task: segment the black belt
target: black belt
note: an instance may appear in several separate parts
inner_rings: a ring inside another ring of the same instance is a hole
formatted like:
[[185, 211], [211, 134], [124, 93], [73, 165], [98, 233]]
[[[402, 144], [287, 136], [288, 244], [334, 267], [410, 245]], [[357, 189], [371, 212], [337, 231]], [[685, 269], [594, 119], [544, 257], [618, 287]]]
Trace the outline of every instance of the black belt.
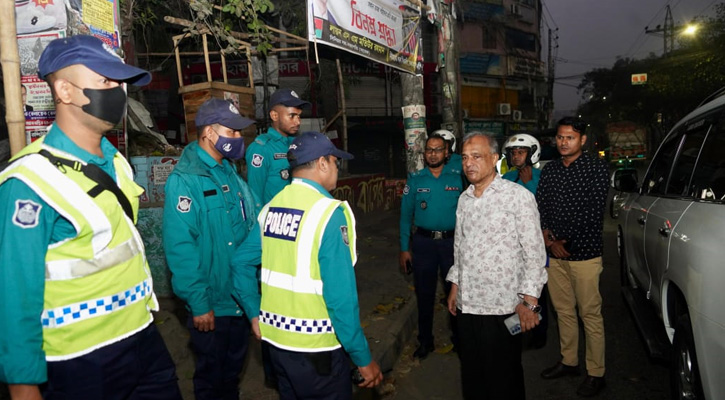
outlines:
[[436, 240], [446, 239], [454, 237], [454, 230], [442, 231], [433, 231], [417, 227], [416, 234], [429, 238]]

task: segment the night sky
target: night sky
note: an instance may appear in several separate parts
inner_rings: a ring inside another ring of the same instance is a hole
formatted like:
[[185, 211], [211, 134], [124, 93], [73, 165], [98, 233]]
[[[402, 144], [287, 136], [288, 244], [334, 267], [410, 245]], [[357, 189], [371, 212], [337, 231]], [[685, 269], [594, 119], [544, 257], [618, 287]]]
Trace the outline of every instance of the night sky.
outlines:
[[697, 15], [715, 16], [715, 6], [723, 0], [542, 0], [544, 5], [542, 27], [542, 58], [546, 62], [548, 42], [546, 34], [549, 27], [553, 30], [558, 27], [559, 46], [555, 70], [557, 79], [554, 88], [555, 109], [557, 115], [576, 109], [581, 99], [575, 87], [580, 83], [584, 73], [594, 68], [611, 67], [618, 56], [638, 59], [645, 58], [652, 52], [661, 57], [664, 46], [663, 37], [644, 33], [646, 25], [652, 30], [658, 25], [664, 25], [666, 4], [670, 5], [675, 26], [684, 25]]

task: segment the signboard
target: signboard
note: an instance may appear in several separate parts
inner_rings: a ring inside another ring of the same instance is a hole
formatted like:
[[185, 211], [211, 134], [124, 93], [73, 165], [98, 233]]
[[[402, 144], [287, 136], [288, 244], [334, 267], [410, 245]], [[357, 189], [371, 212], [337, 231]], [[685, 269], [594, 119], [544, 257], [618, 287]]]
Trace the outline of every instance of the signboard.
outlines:
[[541, 60], [530, 59], [512, 56], [507, 57], [508, 67], [508, 73], [512, 76], [519, 76], [539, 78], [543, 78], [545, 71], [544, 64]]
[[308, 18], [308, 37], [311, 42], [325, 44], [411, 73], [422, 74], [423, 68], [420, 21], [421, 17], [420, 9], [398, 0], [353, 0], [345, 1], [323, 0], [308, 0], [307, 6]]
[[647, 80], [647, 74], [645, 73], [642, 73], [638, 74], [632, 74], [631, 77], [631, 81], [632, 85], [641, 85], [646, 84]]

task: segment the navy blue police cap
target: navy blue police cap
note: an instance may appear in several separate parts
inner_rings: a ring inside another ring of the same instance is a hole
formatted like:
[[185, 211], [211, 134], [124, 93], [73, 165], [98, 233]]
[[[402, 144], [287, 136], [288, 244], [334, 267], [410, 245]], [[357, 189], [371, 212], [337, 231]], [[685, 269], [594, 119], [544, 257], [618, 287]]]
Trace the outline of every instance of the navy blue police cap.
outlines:
[[115, 81], [125, 82], [132, 85], [141, 86], [147, 85], [151, 80], [151, 74], [147, 71], [124, 63], [122, 59], [114, 52], [112, 48], [99, 39], [89, 35], [77, 35], [69, 37], [56, 39], [50, 42], [41, 54], [38, 65], [38, 76], [45, 81], [48, 75], [59, 70], [72, 65], [80, 64], [85, 66], [100, 75]]
[[295, 138], [288, 150], [288, 160], [291, 168], [310, 162], [324, 156], [332, 155], [341, 159], [354, 159], [353, 155], [337, 148], [325, 134], [312, 131], [310, 132], [305, 132]]
[[230, 101], [218, 98], [211, 98], [202, 104], [198, 110], [195, 119], [196, 127], [214, 124], [219, 124], [234, 130], [241, 130], [255, 123], [254, 120], [241, 116], [238, 110]]
[[276, 105], [280, 104], [288, 107], [303, 108], [312, 104], [299, 98], [296, 92], [290, 89], [281, 88], [277, 90], [271, 95], [269, 103], [270, 108]]

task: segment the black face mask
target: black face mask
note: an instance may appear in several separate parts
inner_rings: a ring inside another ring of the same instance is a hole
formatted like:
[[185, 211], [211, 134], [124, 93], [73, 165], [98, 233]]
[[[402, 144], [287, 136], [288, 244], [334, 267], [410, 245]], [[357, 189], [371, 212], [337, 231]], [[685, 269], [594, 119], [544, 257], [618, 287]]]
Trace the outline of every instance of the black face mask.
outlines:
[[91, 101], [87, 104], [80, 107], [86, 113], [114, 125], [120, 123], [126, 111], [127, 97], [121, 85], [110, 89], [98, 89], [82, 88], [70, 82], [74, 86], [82, 90], [84, 95]]

